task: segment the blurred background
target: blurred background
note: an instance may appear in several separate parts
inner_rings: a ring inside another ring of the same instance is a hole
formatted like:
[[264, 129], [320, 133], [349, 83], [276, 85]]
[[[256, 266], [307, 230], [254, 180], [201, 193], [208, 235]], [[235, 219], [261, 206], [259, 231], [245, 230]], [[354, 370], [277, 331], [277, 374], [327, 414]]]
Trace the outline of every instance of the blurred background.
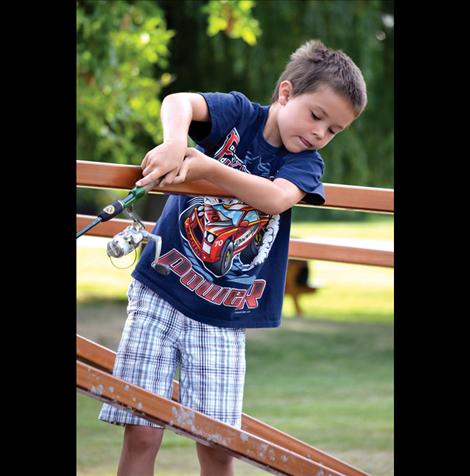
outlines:
[[[362, 70], [368, 89], [368, 106], [358, 121], [321, 151], [325, 162], [324, 183], [393, 188], [394, 122], [394, 0], [186, 0], [122, 1], [77, 1], [77, 160], [140, 165], [145, 153], [163, 140], [159, 115], [162, 99], [168, 94], [183, 91], [241, 91], [256, 103], [269, 104], [276, 81], [294, 50], [308, 39], [320, 38], [327, 46], [345, 51]], [[317, 261], [308, 261], [308, 283], [318, 291], [300, 296], [301, 318], [290, 297], [286, 295], [281, 329], [248, 331], [245, 412], [375, 475], [393, 475], [393, 269]], [[77, 332], [115, 351], [126, 316], [126, 292], [133, 266], [132, 255], [118, 262], [119, 270], [112, 266], [105, 252], [107, 239], [84, 236], [77, 241]], [[294, 207], [292, 235], [296, 237], [330, 238], [345, 244], [372, 244], [391, 249], [393, 245], [393, 215]], [[100, 403], [81, 395], [77, 395], [77, 474], [104, 476], [115, 474], [122, 440], [122, 429], [96, 421]], [[157, 463], [158, 475], [199, 475], [193, 442], [167, 431]], [[127, 194], [123, 190], [77, 189], [77, 213], [96, 215], [104, 205]], [[167, 197], [151, 194], [137, 203], [137, 211], [144, 220], [156, 221]], [[237, 461], [237, 474], [265, 474], [260, 470]]]

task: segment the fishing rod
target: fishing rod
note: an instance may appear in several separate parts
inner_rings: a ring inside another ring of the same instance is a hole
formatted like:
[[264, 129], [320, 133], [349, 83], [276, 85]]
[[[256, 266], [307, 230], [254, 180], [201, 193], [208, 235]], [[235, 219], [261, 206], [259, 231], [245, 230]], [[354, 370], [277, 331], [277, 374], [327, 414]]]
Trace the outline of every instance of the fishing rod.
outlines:
[[162, 241], [160, 236], [148, 232], [145, 226], [135, 212], [133, 208], [134, 203], [146, 194], [150, 189], [159, 184], [161, 178], [142, 187], [135, 187], [122, 199], [117, 200], [106, 206], [96, 218], [77, 233], [76, 237], [77, 239], [85, 233], [100, 223], [107, 221], [123, 212], [123, 211], [133, 220], [132, 224], [119, 233], [115, 235], [107, 245], [107, 252], [108, 256], [118, 258], [126, 255], [137, 248], [144, 238], [155, 242], [155, 258], [151, 265], [153, 269], [163, 275], [169, 275], [170, 269], [166, 266], [157, 263], [160, 255]]
[[124, 199], [117, 200], [106, 206], [96, 218], [77, 233], [76, 237], [77, 239], [85, 233], [100, 223], [107, 221], [123, 212], [127, 208], [133, 204], [142, 197], [152, 188], [159, 183], [159, 180], [146, 185], [142, 187], [134, 187]]

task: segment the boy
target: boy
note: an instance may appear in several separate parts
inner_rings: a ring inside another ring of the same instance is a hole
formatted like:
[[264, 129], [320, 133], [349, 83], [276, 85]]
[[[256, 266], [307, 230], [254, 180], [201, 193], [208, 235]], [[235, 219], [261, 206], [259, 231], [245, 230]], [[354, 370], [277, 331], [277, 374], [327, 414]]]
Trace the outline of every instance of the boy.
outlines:
[[[367, 102], [366, 87], [361, 72], [346, 54], [325, 47], [320, 41], [311, 40], [295, 51], [277, 83], [270, 107], [253, 103], [241, 93], [180, 93], [167, 96], [163, 101], [161, 115], [164, 131], [164, 142], [147, 153], [142, 163], [143, 178], [135, 184], [141, 187], [163, 176], [162, 185], [204, 178], [226, 190], [234, 199], [207, 197], [170, 196], [153, 232], [163, 237], [159, 262], [171, 269], [167, 276], [157, 273], [151, 265], [155, 252], [153, 243], [148, 244], [133, 274], [129, 289], [128, 317], [117, 354], [114, 375], [170, 399], [176, 367], [180, 366], [180, 403], [231, 425], [240, 427], [245, 373], [245, 328], [278, 327], [280, 323], [288, 253], [291, 207], [302, 199], [317, 205], [324, 203], [322, 178], [324, 163], [318, 152], [361, 114]], [[104, 403], [99, 419], [126, 426], [118, 476], [152, 475], [156, 456], [163, 436], [163, 428], [123, 410]], [[202, 475], [233, 475], [233, 458], [224, 452], [196, 443]], [[187, 134], [195, 140], [198, 148], [187, 148]]]

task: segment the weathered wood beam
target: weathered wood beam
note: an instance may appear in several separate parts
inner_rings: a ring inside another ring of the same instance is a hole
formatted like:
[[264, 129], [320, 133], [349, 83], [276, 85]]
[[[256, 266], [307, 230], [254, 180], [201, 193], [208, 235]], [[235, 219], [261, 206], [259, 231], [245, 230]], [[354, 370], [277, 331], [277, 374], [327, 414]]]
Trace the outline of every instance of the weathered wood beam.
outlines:
[[[350, 476], [366, 476], [366, 473], [316, 448], [301, 441], [246, 414], [242, 414], [242, 430], [294, 452], [308, 459], [311, 459], [345, 475]], [[77, 349], [77, 358], [108, 373], [112, 373], [116, 354], [111, 350], [79, 335], [77, 335], [76, 345]], [[172, 399], [177, 402], [179, 398], [179, 384], [175, 379], [173, 382], [173, 392]]]
[[125, 409], [137, 415], [164, 426], [179, 434], [183, 435], [208, 446], [225, 450], [234, 456], [257, 466], [272, 473], [293, 476], [312, 475], [333, 476], [341, 476], [342, 474], [314, 461], [251, 434], [243, 430], [225, 424], [173, 401], [152, 393], [82, 362], [77, 362], [77, 387], [79, 391], [91, 397]]

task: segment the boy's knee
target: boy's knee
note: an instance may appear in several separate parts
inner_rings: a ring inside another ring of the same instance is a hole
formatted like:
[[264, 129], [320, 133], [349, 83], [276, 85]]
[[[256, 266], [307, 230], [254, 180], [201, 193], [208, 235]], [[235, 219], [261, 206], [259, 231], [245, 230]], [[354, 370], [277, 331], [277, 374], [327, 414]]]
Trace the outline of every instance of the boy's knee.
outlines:
[[233, 457], [224, 451], [203, 445], [198, 443], [197, 448], [199, 459], [202, 464], [213, 465], [222, 466], [230, 466], [233, 462]]
[[163, 429], [137, 425], [126, 425], [124, 436], [124, 444], [128, 450], [142, 452], [154, 450], [154, 451], [158, 451], [163, 435]]

